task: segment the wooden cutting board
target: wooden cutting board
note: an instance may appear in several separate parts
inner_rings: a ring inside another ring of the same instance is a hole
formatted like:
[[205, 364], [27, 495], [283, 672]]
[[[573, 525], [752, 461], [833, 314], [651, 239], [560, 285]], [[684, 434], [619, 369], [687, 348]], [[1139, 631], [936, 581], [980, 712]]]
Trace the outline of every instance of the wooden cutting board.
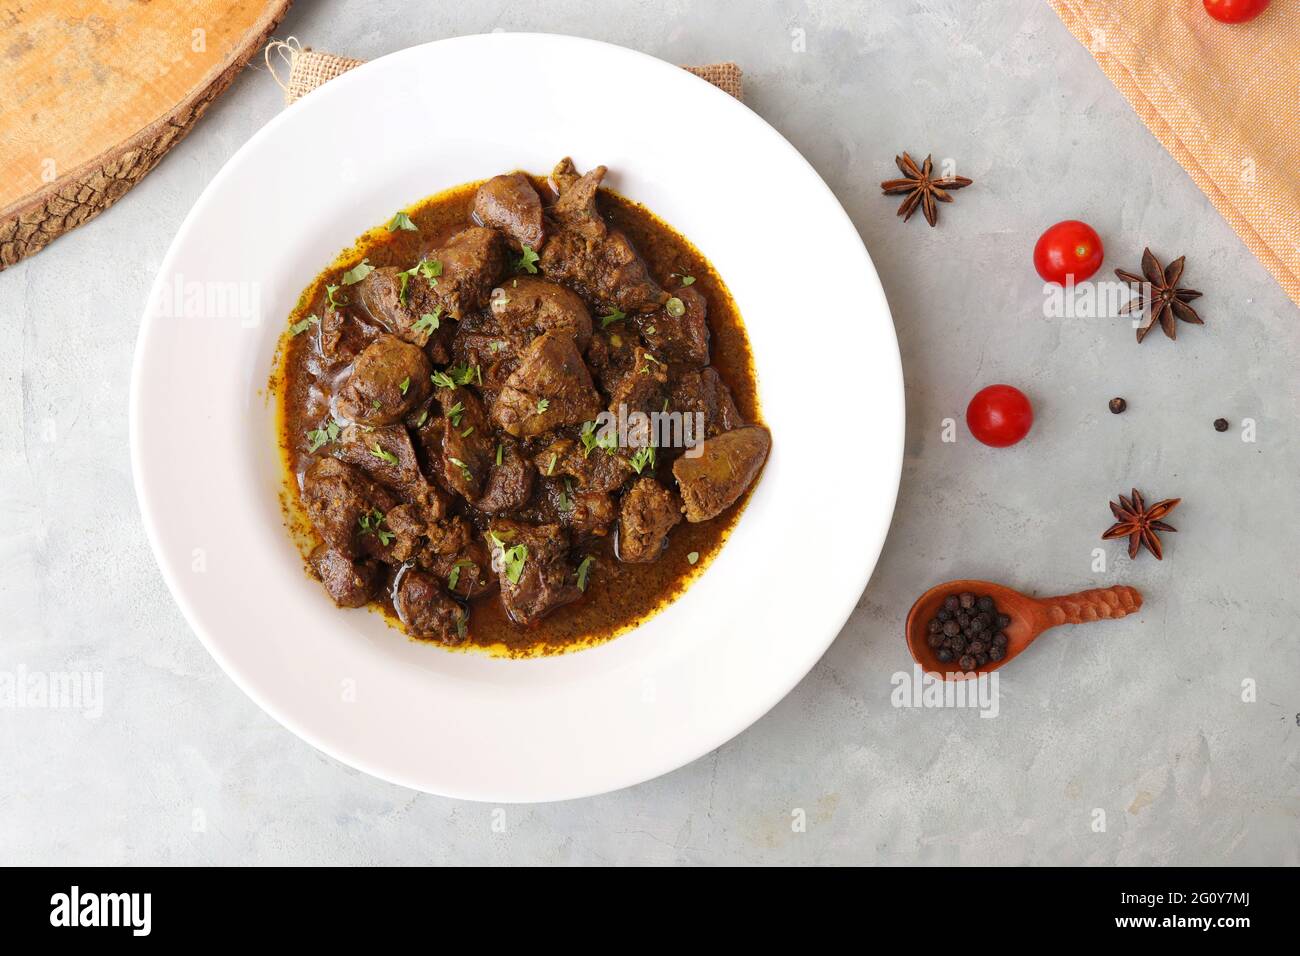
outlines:
[[71, 0], [0, 0], [0, 233], [0, 270], [35, 252], [61, 234], [93, 218], [128, 191], [175, 145], [266, 41], [292, 0], [102, 0], [93, 4]]

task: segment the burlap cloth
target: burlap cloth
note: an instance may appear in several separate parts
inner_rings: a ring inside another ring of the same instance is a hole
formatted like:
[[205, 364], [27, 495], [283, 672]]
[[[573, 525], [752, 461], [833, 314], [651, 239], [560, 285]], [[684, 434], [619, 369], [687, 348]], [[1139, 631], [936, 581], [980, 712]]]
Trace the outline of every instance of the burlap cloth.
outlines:
[[[284, 41], [273, 40], [266, 49], [265, 57], [269, 69], [284, 90], [286, 104], [292, 103], [317, 87], [366, 62], [358, 59], [316, 51], [301, 46], [295, 38], [291, 37]], [[737, 99], [743, 101], [742, 72], [736, 63], [727, 62], [696, 66], [685, 66], [684, 69], [718, 87]], [[272, 60], [273, 54], [279, 57], [288, 70], [287, 81], [281, 79]]]
[[1049, 0], [1064, 23], [1088, 50], [1156, 137], [1182, 165], [1251, 250], [1273, 274], [1290, 297], [1300, 306], [1300, 47], [1300, 18], [1293, 3], [1277, 2], [1251, 23], [1230, 25], [1210, 19], [1200, 2], [1160, 0]]

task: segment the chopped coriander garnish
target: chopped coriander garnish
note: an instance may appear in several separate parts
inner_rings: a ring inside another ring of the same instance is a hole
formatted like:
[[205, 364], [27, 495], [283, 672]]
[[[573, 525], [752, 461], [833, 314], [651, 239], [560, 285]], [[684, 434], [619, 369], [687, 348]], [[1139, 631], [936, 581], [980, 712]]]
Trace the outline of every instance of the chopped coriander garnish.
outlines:
[[564, 478], [564, 489], [560, 496], [558, 507], [560, 512], [565, 513], [571, 512], [574, 508], [574, 502], [572, 496], [572, 486], [569, 478]]
[[552, 453], [546, 472], [548, 476], [553, 474], [554, 468], [558, 458], [558, 454]]
[[375, 268], [368, 264], [368, 259], [363, 259], [359, 264], [344, 273], [341, 279], [342, 285], [350, 285], [355, 284], [365, 278]]
[[467, 481], [471, 481], [473, 477], [470, 469], [464, 462], [457, 458], [449, 456], [447, 460], [454, 466], [460, 469], [463, 477]]
[[320, 320], [318, 316], [312, 314], [295, 323], [290, 326], [290, 334], [295, 337], [308, 329], [313, 324], [319, 324]]
[[410, 378], [408, 375], [399, 385], [399, 389], [403, 395], [407, 394], [410, 384]]
[[577, 585], [580, 591], [585, 591], [587, 587], [590, 570], [594, 562], [594, 558], [590, 554], [582, 560], [577, 569]]
[[691, 285], [696, 281], [694, 276], [676, 273], [672, 273], [672, 277], [680, 279], [680, 282], [683, 287], [687, 287]]
[[429, 281], [431, 285], [436, 285], [436, 279], [441, 277], [443, 270], [442, 263], [438, 260], [422, 259], [415, 268], [425, 279]]
[[503, 451], [503, 445], [499, 442], [496, 447], [495, 464], [498, 466], [502, 465]]
[[504, 342], [498, 340], [494, 340], [488, 344], [491, 352], [495, 353], [504, 347]]
[[688, 563], [692, 565], [696, 564], [699, 558], [699, 553], [695, 551], [691, 551], [687, 556]]
[[465, 365], [456, 365], [432, 374], [431, 379], [436, 386], [444, 388], [453, 388], [459, 385], [465, 385], [475, 380], [477, 367]]
[[448, 576], [448, 589], [454, 591], [457, 586], [462, 568], [473, 568], [477, 574], [478, 567], [474, 562], [467, 560], [459, 560], [453, 564]]
[[506, 575], [511, 584], [517, 584], [522, 576], [527, 557], [527, 545], [520, 544], [503, 551], [502, 560]]
[[412, 326], [412, 330], [418, 332], [427, 332], [431, 333], [439, 328], [442, 307], [438, 305], [432, 313], [428, 313], [422, 314], [419, 318]]
[[386, 547], [396, 536], [394, 532], [382, 528], [381, 524], [385, 519], [385, 514], [375, 507], [357, 518], [361, 535], [374, 534], [378, 538], [381, 544]]
[[626, 318], [626, 314], [618, 309], [615, 309], [608, 314], [600, 317], [601, 327], [603, 330], [613, 323], [622, 320]]
[[321, 428], [308, 431], [307, 436], [309, 443], [308, 452], [313, 453], [326, 444], [336, 440], [340, 432], [340, 425], [335, 421], [331, 420]]
[[538, 272], [536, 264], [539, 258], [538, 254], [528, 245], [524, 244], [522, 247], [523, 253], [522, 257], [516, 262], [516, 268], [534, 275]]
[[667, 314], [673, 317], [680, 317], [684, 315], [686, 310], [685, 305], [680, 298], [673, 296], [665, 304], [665, 310]]
[[656, 327], [652, 325], [645, 327], [646, 334], [651, 335], [655, 334], [656, 330]]
[[538, 401], [536, 406], [536, 410], [538, 414], [544, 413], [549, 408], [550, 404], [548, 399], [543, 398]]
[[463, 403], [457, 402], [447, 410], [447, 415], [454, 427], [459, 428], [464, 411]]
[[457, 616], [456, 623], [457, 635], [459, 640], [464, 640], [468, 632], [468, 611], [463, 611]]
[[465, 430], [460, 433], [461, 437], [467, 437], [472, 434], [475, 430], [475, 426], [470, 426]]
[[326, 287], [328, 304], [335, 308], [345, 305], [348, 301], [346, 296], [341, 297], [341, 299], [336, 299], [335, 294], [341, 286], [327, 284]]
[[602, 430], [602, 434], [596, 435], [596, 422], [590, 421], [583, 424], [580, 434], [580, 438], [584, 449], [584, 457], [589, 457], [591, 451], [598, 447], [611, 452], [617, 447], [618, 437], [616, 430], [612, 429]]
[[371, 453], [374, 457], [383, 461], [391, 465], [397, 465], [399, 461], [396, 455], [382, 448], [377, 444], [371, 448]]
[[653, 446], [647, 446], [638, 450], [633, 456], [630, 463], [638, 475], [645, 469], [648, 465], [652, 470], [655, 466], [655, 450]]
[[421, 411], [415, 422], [416, 428], [421, 427], [428, 421], [429, 411], [427, 408]]
[[401, 230], [406, 231], [418, 231], [418, 228], [405, 211], [399, 211], [394, 216], [392, 220], [388, 223], [387, 228], [390, 233]]

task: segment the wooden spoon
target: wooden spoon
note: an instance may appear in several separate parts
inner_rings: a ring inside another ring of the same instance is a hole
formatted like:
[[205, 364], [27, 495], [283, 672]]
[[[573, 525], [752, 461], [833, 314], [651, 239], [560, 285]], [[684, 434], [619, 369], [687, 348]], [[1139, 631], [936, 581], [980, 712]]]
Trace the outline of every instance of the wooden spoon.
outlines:
[[[946, 679], [959, 680], [980, 673], [988, 673], [1005, 665], [1022, 652], [1044, 631], [1061, 624], [1078, 624], [1104, 619], [1121, 618], [1140, 609], [1143, 599], [1138, 591], [1128, 586], [1092, 589], [1057, 597], [1033, 598], [1001, 585], [977, 580], [955, 580], [933, 587], [922, 595], [911, 608], [906, 621], [906, 640], [913, 659], [926, 671]], [[1002, 629], [1009, 637], [1005, 655], [1000, 661], [990, 661], [969, 674], [959, 671], [956, 661], [941, 663], [927, 643], [927, 627], [947, 596], [969, 591], [978, 596], [988, 595], [996, 602], [998, 612], [1011, 617], [1011, 624]]]

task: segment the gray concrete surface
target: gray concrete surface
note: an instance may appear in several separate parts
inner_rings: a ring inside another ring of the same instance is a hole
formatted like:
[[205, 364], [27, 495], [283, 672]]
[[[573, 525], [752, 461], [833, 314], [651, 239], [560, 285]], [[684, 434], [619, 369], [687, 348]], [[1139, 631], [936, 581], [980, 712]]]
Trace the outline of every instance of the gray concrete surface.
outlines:
[[[516, 863], [1300, 863], [1300, 664], [1295, 421], [1300, 340], [1296, 310], [1041, 0], [720, 3], [674, 2], [429, 4], [330, 0], [298, 3], [281, 30], [317, 47], [369, 58], [426, 39], [501, 29], [567, 32], [613, 41], [685, 64], [732, 58], [745, 67], [748, 102], [805, 153], [846, 206], [870, 249], [892, 303], [908, 384], [908, 442], [901, 497], [886, 551], [854, 615], [826, 657], [786, 700], [740, 737], [685, 769], [626, 791], [576, 803], [498, 808], [423, 796], [367, 777], [320, 755], [262, 714], [223, 674], [191, 634], [160, 578], [141, 529], [129, 471], [126, 410], [132, 352], [147, 286], [184, 214], [224, 161], [280, 108], [280, 92], [262, 69], [248, 69], [190, 137], [120, 205], [0, 278], [0, 672], [102, 671], [103, 714], [94, 720], [72, 710], [0, 709], [0, 861], [27, 863], [509, 862]], [[892, 675], [909, 667], [900, 624], [914, 596], [934, 582], [984, 576], [1045, 594], [1125, 580], [1146, 590], [1148, 605], [1136, 620], [1056, 632], [1003, 674], [996, 720], [969, 710], [892, 707]], [[1046, 319], [1029, 252], [1044, 225], [1076, 215], [1091, 221], [1107, 239], [1107, 267], [1135, 268], [1145, 243], [1167, 258], [1185, 253], [1208, 323], [1172, 343], [1155, 335], [1139, 348], [1123, 319]], [[899, 222], [877, 186], [900, 148], [952, 158], [977, 182], [944, 211], [940, 229]], [[1092, 569], [1110, 497], [1135, 484], [1153, 496], [1183, 496], [1164, 562], [1127, 560], [1118, 544], [1106, 544], [1107, 571]], [[1029, 441], [1003, 452], [976, 445], [960, 424], [952, 444], [941, 433], [979, 387], [1000, 380], [1021, 385], [1035, 400], [1039, 420]], [[1128, 414], [1112, 418], [1105, 404], [1116, 393], [1129, 399]], [[1242, 420], [1253, 420], [1256, 441], [1242, 441]], [[1234, 422], [1226, 435], [1210, 428], [1219, 415]]]

